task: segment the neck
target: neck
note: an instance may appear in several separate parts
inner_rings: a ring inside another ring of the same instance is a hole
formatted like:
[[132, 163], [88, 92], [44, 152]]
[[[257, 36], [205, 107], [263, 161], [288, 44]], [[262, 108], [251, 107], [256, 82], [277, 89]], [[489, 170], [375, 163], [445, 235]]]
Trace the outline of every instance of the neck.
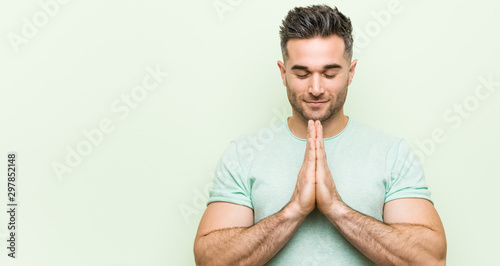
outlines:
[[[340, 110], [337, 114], [331, 117], [327, 120], [322, 122], [321, 123], [323, 127], [323, 138], [329, 138], [338, 135], [346, 126], [348, 122], [349, 118], [343, 114], [343, 110]], [[298, 138], [303, 139], [307, 139], [307, 127], [308, 121], [302, 116], [294, 111], [292, 117], [288, 118], [287, 122], [289, 127], [292, 134]]]

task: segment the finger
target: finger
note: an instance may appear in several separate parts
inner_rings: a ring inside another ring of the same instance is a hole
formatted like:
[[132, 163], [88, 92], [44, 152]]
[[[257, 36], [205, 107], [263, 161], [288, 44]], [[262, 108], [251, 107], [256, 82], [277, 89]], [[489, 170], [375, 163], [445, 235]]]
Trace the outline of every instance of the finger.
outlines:
[[311, 125], [310, 134], [309, 138], [314, 145], [313, 146], [314, 149], [312, 149], [313, 153], [312, 152], [314, 160], [316, 160], [316, 154], [315, 150], [317, 149], [316, 141], [317, 135], [316, 130], [316, 126], [314, 122], [314, 121], [311, 120]]
[[308, 120], [307, 123], [307, 138], [308, 140], [311, 136], [311, 127], [313, 126], [313, 122], [312, 120]]
[[317, 136], [316, 145], [317, 149], [316, 150], [317, 163], [318, 169], [322, 169], [326, 164], [325, 159], [326, 161], [326, 153], [324, 148], [323, 129], [322, 124], [318, 121], [316, 121]]
[[309, 120], [308, 123], [307, 132], [306, 147], [305, 151], [304, 160], [303, 164], [307, 164], [305, 163], [308, 162], [310, 157], [311, 141], [310, 142], [311, 129], [313, 125], [312, 120]]
[[316, 174], [316, 144], [315, 142], [311, 137], [310, 142], [310, 146], [308, 158], [308, 161], [306, 165], [306, 171], [308, 179], [310, 182], [314, 182]]
[[308, 121], [307, 132], [306, 146], [305, 155], [304, 159], [306, 160], [308, 156], [308, 150], [310, 146], [309, 138], [311, 130], [311, 121]]
[[318, 119], [316, 122], [316, 124], [317, 138], [321, 139], [322, 141], [323, 137], [323, 128], [321, 123]]
[[316, 125], [314, 124], [315, 122], [311, 120], [310, 119], [311, 123], [311, 127], [310, 136], [308, 136], [308, 138], [312, 138], [315, 142], [316, 137], [317, 139], [316, 133], [317, 135], [316, 130]]
[[316, 160], [316, 144], [315, 146], [316, 126], [314, 125], [314, 121], [310, 120], [308, 122], [308, 130], [307, 140], [309, 152], [308, 157], [310, 162], [312, 159], [313, 161]]
[[314, 124], [316, 132], [316, 138], [320, 138], [320, 133], [322, 137], [322, 131], [321, 122], [319, 120], [315, 120], [317, 121], [314, 121]]
[[309, 145], [308, 164], [307, 163], [308, 172], [312, 175], [314, 175], [316, 166], [316, 150], [317, 148], [315, 140], [316, 134], [316, 129], [313, 121], [309, 119], [310, 123], [310, 130], [308, 138]]

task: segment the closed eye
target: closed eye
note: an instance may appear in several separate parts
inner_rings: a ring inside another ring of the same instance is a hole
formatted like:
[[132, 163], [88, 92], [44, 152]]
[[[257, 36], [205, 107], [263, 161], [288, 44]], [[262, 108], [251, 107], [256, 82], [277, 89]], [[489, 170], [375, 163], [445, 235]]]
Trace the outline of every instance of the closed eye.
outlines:
[[[301, 75], [297, 74], [295, 75], [300, 79], [304, 79], [308, 77], [309, 76], [309, 72], [308, 74]], [[325, 77], [331, 79], [336, 77], [336, 74], [332, 75], [323, 74], [324, 76]]]

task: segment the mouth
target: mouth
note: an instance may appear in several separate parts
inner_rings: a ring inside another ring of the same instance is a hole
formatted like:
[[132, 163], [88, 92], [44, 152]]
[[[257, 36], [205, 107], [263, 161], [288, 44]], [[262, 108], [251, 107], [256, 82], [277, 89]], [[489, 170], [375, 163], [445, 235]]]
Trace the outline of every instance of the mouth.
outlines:
[[326, 103], [328, 101], [322, 101], [312, 102], [308, 102], [306, 101], [307, 104], [312, 107], [319, 107]]

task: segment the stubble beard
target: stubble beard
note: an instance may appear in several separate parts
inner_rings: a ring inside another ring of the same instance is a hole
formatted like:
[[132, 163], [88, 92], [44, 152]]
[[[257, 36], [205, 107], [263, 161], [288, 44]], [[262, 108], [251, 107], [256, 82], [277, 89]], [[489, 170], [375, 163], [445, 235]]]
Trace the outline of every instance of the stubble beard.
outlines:
[[[303, 98], [298, 98], [296, 93], [293, 91], [286, 84], [288, 98], [291, 105], [294, 110], [303, 117], [306, 121], [311, 120], [315, 121], [316, 120], [323, 122], [338, 114], [343, 107], [347, 96], [348, 86], [347, 81], [345, 85], [339, 92], [333, 104], [331, 103], [332, 99], [329, 99], [329, 105], [326, 109], [326, 111], [319, 112], [315, 111], [310, 111], [315, 109], [320, 110], [319, 108], [307, 108], [307, 110], [304, 110], [303, 105], [305, 102]], [[327, 99], [322, 98], [314, 99], [316, 98], [311, 98], [307, 100], [314, 101], [322, 101]], [[324, 105], [321, 109], [325, 109]]]

